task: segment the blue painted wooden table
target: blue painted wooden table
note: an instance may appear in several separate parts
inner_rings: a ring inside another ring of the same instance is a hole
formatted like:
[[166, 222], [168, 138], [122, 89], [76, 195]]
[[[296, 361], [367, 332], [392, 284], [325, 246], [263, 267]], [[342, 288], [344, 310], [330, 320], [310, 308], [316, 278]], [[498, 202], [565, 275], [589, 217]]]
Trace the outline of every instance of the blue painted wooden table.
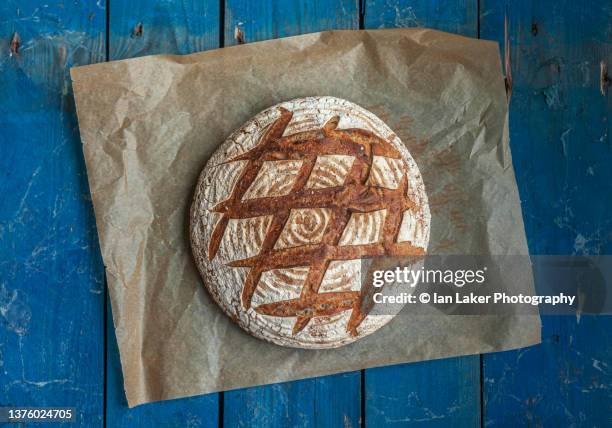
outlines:
[[395, 366], [141, 406], [128, 410], [122, 388], [121, 373], [77, 126], [68, 72], [70, 66], [158, 53], [184, 53], [326, 29], [422, 26], [499, 41], [502, 52], [509, 54], [511, 144], [530, 250], [534, 254], [612, 254], [612, 151], [609, 120], [612, 109], [612, 1], [530, 0], [505, 1], [501, 0], [220, 0], [3, 0], [0, 11], [0, 405], [78, 407], [78, 425], [119, 427], [354, 426], [612, 426], [612, 319], [605, 317], [544, 317], [542, 345], [516, 351]]

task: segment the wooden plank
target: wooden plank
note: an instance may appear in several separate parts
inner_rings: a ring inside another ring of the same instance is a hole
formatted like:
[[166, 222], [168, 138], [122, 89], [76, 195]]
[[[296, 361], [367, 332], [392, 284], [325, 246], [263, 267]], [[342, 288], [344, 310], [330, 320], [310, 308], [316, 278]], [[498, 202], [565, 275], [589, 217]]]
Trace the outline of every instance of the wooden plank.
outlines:
[[225, 19], [225, 46], [235, 45], [241, 42], [251, 42], [333, 29], [357, 29], [359, 25], [358, 10], [358, 2], [354, 0], [296, 0], [292, 1], [280, 0], [260, 1], [226, 0]]
[[360, 372], [350, 372], [350, 373], [258, 387], [226, 392], [224, 402], [224, 427], [307, 427], [311, 426], [326, 427], [354, 427], [359, 426], [360, 414]]
[[612, 422], [612, 400], [610, 395], [612, 342], [610, 335], [611, 323], [610, 317], [592, 316], [581, 316], [579, 323], [574, 316], [547, 316], [543, 318], [542, 344], [521, 350], [485, 355], [483, 368], [484, 376], [484, 421], [487, 426], [498, 426], [510, 420], [524, 426], [610, 426]]
[[[523, 213], [530, 251], [534, 254], [612, 254], [612, 219], [609, 214], [612, 208], [612, 178], [610, 140], [610, 113], [612, 109], [612, 95], [600, 87], [600, 61], [612, 65], [612, 46], [609, 32], [612, 13], [608, 2], [583, 3], [568, 1], [517, 1], [508, 9], [506, 1], [482, 0], [481, 5], [481, 37], [497, 40], [504, 46], [504, 19], [507, 15], [513, 87], [510, 111], [510, 131], [513, 160], [523, 207]], [[535, 426], [610, 426], [612, 371], [610, 367], [612, 318], [585, 316], [579, 317], [543, 316], [542, 345], [517, 351], [484, 356], [484, 372], [485, 424], [493, 426], [508, 421]]]
[[[480, 422], [480, 358], [475, 356], [439, 360], [375, 369], [365, 370], [365, 419], [367, 427], [390, 426], [478, 426]], [[477, 12], [478, 4], [476, 0], [468, 1], [398, 1], [366, 0], [365, 20], [365, 28], [425, 27], [460, 33], [467, 36], [476, 36], [478, 31]]]
[[0, 147], [0, 200], [0, 404], [27, 406], [76, 406], [76, 420], [82, 426], [101, 426], [103, 411], [103, 271], [86, 177], [68, 71], [70, 67], [104, 60], [105, 2], [72, 2], [68, 8], [56, 2], [43, 6], [36, 0], [6, 0], [0, 3]]
[[[109, 59], [123, 59], [138, 56], [162, 53], [169, 54], [184, 54], [218, 47], [219, 39], [219, 2], [196, 1], [134, 0], [127, 2], [112, 2], [110, 12]], [[108, 334], [107, 370], [108, 374], [107, 393], [107, 426], [116, 427], [146, 426], [191, 427], [214, 427], [218, 425], [219, 415], [219, 394], [212, 394], [185, 399], [150, 404], [128, 409], [124, 390], [118, 351], [109, 309], [107, 330]]]
[[191, 1], [161, 0], [149, 1], [139, 0], [137, 1], [112, 1], [110, 9], [110, 31], [109, 44], [111, 60], [129, 58], [146, 55], [159, 54], [187, 54], [219, 47], [219, 1]]
[[365, 370], [365, 414], [367, 427], [425, 426], [430, 427], [473, 427], [480, 426], [479, 398], [480, 394], [480, 362], [478, 357], [466, 357], [422, 362]]
[[[360, 422], [360, 372], [354, 372], [339, 375], [227, 392], [224, 396], [224, 406], [223, 415], [225, 427], [248, 426], [358, 426]], [[225, 19], [225, 45], [232, 45], [238, 43], [235, 34], [238, 27], [242, 42], [250, 42], [329, 29], [357, 29], [359, 24], [357, 2], [353, 0], [308, 1], [304, 0], [290, 2], [278, 0], [266, 2], [256, 2], [240, 0], [226, 0]]]
[[365, 0], [365, 28], [425, 27], [474, 37], [478, 36], [478, 1], [474, 0]]

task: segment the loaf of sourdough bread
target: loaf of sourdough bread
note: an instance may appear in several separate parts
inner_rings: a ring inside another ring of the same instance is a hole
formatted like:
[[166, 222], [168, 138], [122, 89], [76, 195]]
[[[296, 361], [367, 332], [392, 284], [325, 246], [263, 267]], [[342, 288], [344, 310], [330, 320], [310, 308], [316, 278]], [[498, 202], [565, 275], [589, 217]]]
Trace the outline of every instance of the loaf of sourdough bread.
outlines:
[[375, 115], [354, 103], [333, 97], [308, 97], [285, 102], [262, 111], [229, 136], [209, 160], [199, 178], [190, 215], [190, 238], [196, 263], [207, 289], [216, 302], [236, 323], [253, 336], [284, 346], [307, 348], [331, 348], [345, 345], [373, 332], [388, 322], [398, 310], [372, 311], [372, 283], [365, 276], [363, 260], [386, 256], [399, 257], [424, 255], [429, 241], [430, 212], [423, 182], [416, 163], [397, 135]]

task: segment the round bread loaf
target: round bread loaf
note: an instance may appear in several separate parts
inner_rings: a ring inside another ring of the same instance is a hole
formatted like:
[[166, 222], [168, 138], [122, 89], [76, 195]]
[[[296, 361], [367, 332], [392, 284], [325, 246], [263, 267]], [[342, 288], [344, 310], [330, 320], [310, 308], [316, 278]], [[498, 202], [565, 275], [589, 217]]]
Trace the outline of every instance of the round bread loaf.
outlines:
[[362, 260], [385, 256], [401, 257], [424, 255], [429, 240], [430, 214], [423, 182], [416, 163], [396, 134], [374, 114], [349, 101], [331, 97], [311, 97], [288, 101], [262, 111], [233, 133], [210, 158], [199, 178], [190, 215], [191, 244], [196, 263], [207, 289], [216, 302], [236, 323], [253, 336], [284, 346], [304, 348], [333, 348], [347, 344], [378, 330], [394, 316], [393, 311], [381, 311], [373, 316], [372, 303], [365, 302], [372, 290], [371, 281], [364, 281]]

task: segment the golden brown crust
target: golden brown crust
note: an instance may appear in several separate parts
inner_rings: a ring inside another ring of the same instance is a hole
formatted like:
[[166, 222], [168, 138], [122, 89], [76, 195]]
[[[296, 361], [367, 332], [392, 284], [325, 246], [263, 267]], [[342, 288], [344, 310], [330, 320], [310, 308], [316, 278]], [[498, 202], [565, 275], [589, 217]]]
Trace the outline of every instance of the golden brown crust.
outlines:
[[[361, 293], [339, 294], [329, 293], [317, 294], [330, 261], [383, 256], [410, 256], [423, 254], [423, 250], [408, 243], [396, 243], [404, 211], [415, 206], [408, 196], [406, 175], [396, 189], [377, 188], [366, 185], [370, 172], [374, 155], [398, 159], [401, 155], [390, 143], [368, 131], [359, 129], [337, 130], [338, 116], [333, 116], [321, 129], [282, 136], [293, 114], [281, 107], [279, 118], [271, 124], [258, 144], [252, 149], [232, 159], [249, 162], [228, 199], [214, 206], [211, 211], [223, 214], [213, 232], [209, 245], [208, 258], [214, 259], [229, 219], [242, 219], [268, 215], [274, 216], [257, 256], [231, 263], [229, 266], [250, 268], [242, 293], [243, 308], [250, 309], [253, 295], [264, 271], [306, 265], [311, 266], [299, 298], [262, 305], [254, 309], [259, 313], [274, 316], [297, 317], [293, 330], [294, 335], [303, 329], [313, 316], [332, 315], [348, 310], [354, 310], [347, 329], [352, 334], [356, 334], [356, 329], [367, 314], [361, 312]], [[313, 246], [302, 246], [280, 249], [273, 249], [293, 208], [327, 208], [332, 210], [332, 217], [321, 243]], [[244, 193], [253, 184], [265, 160], [301, 159], [303, 163], [289, 194], [283, 196], [267, 197], [243, 200]], [[387, 210], [381, 242], [365, 245], [337, 246], [352, 213], [368, 213], [383, 209]], [[318, 156], [328, 154], [355, 156], [355, 160], [343, 186], [314, 189], [305, 188]]]
[[428, 243], [430, 215], [423, 184], [416, 164], [397, 136], [378, 118], [355, 104], [332, 97], [294, 99], [263, 111], [234, 132], [211, 158], [200, 176], [191, 212], [191, 242], [197, 266], [213, 299], [239, 325], [253, 335], [280, 345], [307, 348], [329, 348], [341, 346], [373, 332], [388, 322], [395, 314], [371, 315], [373, 287], [368, 287], [361, 259], [388, 255], [421, 257]]

